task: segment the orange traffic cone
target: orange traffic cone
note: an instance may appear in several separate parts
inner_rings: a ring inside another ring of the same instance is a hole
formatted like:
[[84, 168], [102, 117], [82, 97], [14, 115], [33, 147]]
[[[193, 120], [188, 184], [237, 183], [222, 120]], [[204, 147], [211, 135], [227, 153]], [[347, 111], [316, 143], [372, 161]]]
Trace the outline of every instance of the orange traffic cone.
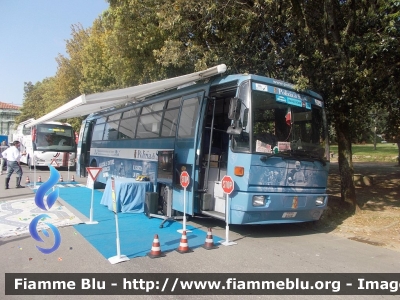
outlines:
[[177, 249], [178, 252], [182, 254], [184, 253], [191, 252], [193, 251], [188, 247], [188, 244], [186, 235], [186, 231], [185, 229], [182, 233], [182, 237], [181, 238], [179, 247]]
[[63, 182], [63, 176], [61, 174], [59, 181], [59, 182]]
[[209, 250], [218, 248], [218, 247], [214, 245], [213, 239], [212, 232], [211, 228], [208, 228], [208, 230], [205, 242], [203, 246], [204, 249]]
[[42, 181], [41, 176], [38, 176], [38, 181], [37, 182], [41, 183]]
[[153, 241], [151, 250], [147, 255], [151, 258], [156, 258], [166, 256], [161, 251], [160, 245], [158, 237], [158, 234], [155, 234]]
[[26, 180], [26, 184], [29, 184], [30, 182], [29, 176], [27, 176]]

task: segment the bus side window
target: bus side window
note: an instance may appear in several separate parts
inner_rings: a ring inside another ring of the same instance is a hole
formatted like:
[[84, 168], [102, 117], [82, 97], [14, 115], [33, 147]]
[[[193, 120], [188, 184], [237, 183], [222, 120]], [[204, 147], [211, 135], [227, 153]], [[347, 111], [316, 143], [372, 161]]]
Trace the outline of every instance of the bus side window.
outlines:
[[166, 137], [164, 136], [171, 137], [175, 136], [176, 131], [177, 119], [179, 112], [179, 107], [175, 109], [169, 110], [165, 112], [162, 123], [162, 127], [161, 136]]
[[194, 97], [189, 99], [184, 100], [179, 124], [178, 135], [180, 137], [193, 137], [195, 132], [195, 127], [197, 118], [195, 117], [198, 113], [199, 105], [199, 101], [198, 97]]

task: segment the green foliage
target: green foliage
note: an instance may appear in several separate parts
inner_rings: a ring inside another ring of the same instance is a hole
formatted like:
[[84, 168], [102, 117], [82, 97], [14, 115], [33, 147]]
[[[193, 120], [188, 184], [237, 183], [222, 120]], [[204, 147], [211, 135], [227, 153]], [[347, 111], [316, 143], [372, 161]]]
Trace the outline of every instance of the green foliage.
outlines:
[[[376, 151], [373, 144], [353, 144], [353, 159], [354, 159], [360, 162], [392, 162], [397, 163], [397, 157], [399, 154], [397, 145], [392, 143], [378, 143], [376, 146]], [[336, 154], [338, 153], [338, 149], [337, 145], [330, 145], [330, 151]]]
[[40, 110], [40, 105], [42, 97], [40, 92], [38, 92], [39, 89], [41, 84], [39, 82], [34, 85], [30, 82], [25, 82], [24, 85], [24, 101], [23, 105], [21, 109], [21, 114], [16, 117], [15, 120], [16, 124], [27, 120], [35, 117], [35, 112], [39, 112]]
[[161, 47], [163, 42], [162, 32], [159, 30], [156, 12], [157, 4], [153, 1], [147, 1], [127, 0], [125, 1], [110, 1], [110, 8], [103, 15], [102, 25], [106, 33], [105, 46], [104, 50], [108, 57], [108, 65], [115, 78], [116, 85], [119, 87], [125, 87], [167, 78], [167, 74], [160, 64], [156, 62], [153, 51]]
[[204, 0], [194, 1], [165, 1], [109, 0], [110, 8], [95, 20], [91, 28], [84, 30], [80, 24], [71, 25], [71, 39], [66, 42], [67, 57], [61, 55], [57, 56], [58, 68], [54, 81], [59, 91], [55, 98], [65, 103], [83, 93], [90, 93], [128, 86], [179, 75], [221, 63], [227, 64], [230, 72], [249, 72], [273, 77], [293, 82], [301, 89], [310, 88], [323, 94], [327, 102], [329, 120], [335, 123], [357, 122], [357, 127], [350, 124], [349, 129], [370, 126], [371, 119], [360, 120], [357, 116], [367, 115], [373, 103], [391, 104], [394, 111], [398, 110], [399, 94], [395, 80], [399, 70], [399, 43], [399, 2], [394, 0], [360, 1], [272, 1], [236, 2], [224, 1], [216, 2]]
[[22, 112], [16, 119], [16, 123], [18, 123], [26, 120], [32, 118], [39, 119], [44, 113], [48, 113], [58, 107], [60, 102], [62, 99], [57, 88], [55, 77], [45, 78], [42, 82], [37, 82], [34, 86], [31, 82], [25, 83], [24, 94], [24, 102], [21, 111]]
[[[375, 126], [389, 135], [400, 140], [400, 91], [398, 84], [400, 65], [400, 4], [398, 0], [351, 1], [335, 0], [295, 0], [215, 1], [203, 0], [191, 1], [109, 0], [110, 6], [87, 30], [78, 24], [72, 26], [71, 39], [66, 42], [66, 49], [69, 57], [59, 56], [57, 74], [36, 84], [26, 83], [24, 105], [20, 119], [40, 116], [84, 93], [92, 93], [130, 86], [181, 75], [223, 63], [228, 66], [228, 73], [255, 73], [295, 83], [299, 90], [312, 89], [324, 97], [331, 134], [339, 144], [340, 161], [343, 186], [342, 194], [354, 196], [346, 182], [352, 182], [352, 153], [351, 142], [370, 137]], [[79, 128], [80, 119], [70, 121]]]

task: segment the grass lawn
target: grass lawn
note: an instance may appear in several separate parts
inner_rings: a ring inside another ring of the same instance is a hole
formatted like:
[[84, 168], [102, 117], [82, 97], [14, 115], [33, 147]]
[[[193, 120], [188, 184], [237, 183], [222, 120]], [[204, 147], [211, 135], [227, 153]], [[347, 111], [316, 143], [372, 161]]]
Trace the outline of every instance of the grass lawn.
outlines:
[[[399, 154], [397, 144], [389, 143], [380, 143], [376, 145], [376, 151], [373, 144], [352, 144], [353, 159], [354, 161], [367, 162], [377, 161], [386, 162], [397, 162], [397, 158]], [[334, 152], [334, 158], [330, 160], [337, 160], [338, 146], [336, 145], [330, 145], [330, 152]]]

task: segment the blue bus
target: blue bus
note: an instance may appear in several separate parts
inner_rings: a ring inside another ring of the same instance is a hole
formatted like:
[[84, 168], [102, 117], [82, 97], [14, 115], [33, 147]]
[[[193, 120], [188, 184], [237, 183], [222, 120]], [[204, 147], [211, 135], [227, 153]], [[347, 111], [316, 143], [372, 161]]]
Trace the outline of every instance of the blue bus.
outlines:
[[[86, 167], [101, 167], [102, 171], [96, 181], [106, 184], [108, 178], [113, 177], [137, 178], [141, 176], [151, 181], [162, 205], [172, 207], [172, 211], [183, 212], [191, 216], [204, 215], [223, 220], [229, 215], [229, 224], [262, 224], [316, 221], [320, 218], [328, 203], [327, 186], [329, 163], [329, 149], [327, 127], [323, 98], [313, 91], [297, 91], [294, 85], [283, 81], [256, 75], [219, 75], [213, 76], [147, 96], [139, 101], [125, 103], [91, 114], [83, 121], [79, 136], [77, 156], [77, 174], [86, 177]], [[234, 180], [234, 190], [229, 196], [230, 207], [226, 208], [226, 198], [221, 185], [221, 180], [226, 174]], [[180, 174], [186, 170], [190, 177], [190, 185], [184, 190], [180, 184]], [[182, 203], [186, 189], [186, 204]]]

